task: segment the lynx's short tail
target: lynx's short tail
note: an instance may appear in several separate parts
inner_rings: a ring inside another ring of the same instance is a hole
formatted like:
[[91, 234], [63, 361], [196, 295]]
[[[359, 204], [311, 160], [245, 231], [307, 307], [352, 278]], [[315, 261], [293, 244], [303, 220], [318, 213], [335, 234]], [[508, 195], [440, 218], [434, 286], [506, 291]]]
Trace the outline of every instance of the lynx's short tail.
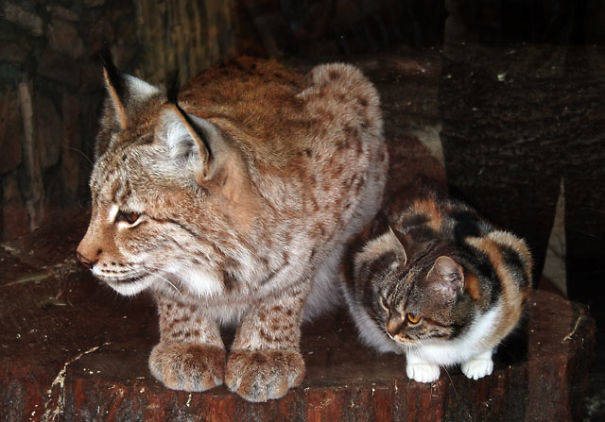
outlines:
[[309, 107], [314, 108], [315, 103], [326, 113], [336, 114], [340, 120], [359, 128], [363, 131], [370, 131], [375, 136], [381, 137], [383, 126], [379, 95], [375, 87], [363, 74], [358, 68], [352, 65], [341, 63], [334, 63], [316, 66], [311, 71], [312, 85], [298, 96], [309, 100]]

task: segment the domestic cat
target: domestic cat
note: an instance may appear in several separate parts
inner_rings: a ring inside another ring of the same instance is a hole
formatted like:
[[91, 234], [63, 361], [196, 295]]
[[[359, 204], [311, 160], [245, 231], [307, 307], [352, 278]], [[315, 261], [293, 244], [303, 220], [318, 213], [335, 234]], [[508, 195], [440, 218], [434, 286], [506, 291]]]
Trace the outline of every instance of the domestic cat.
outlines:
[[525, 242], [512, 234], [495, 228], [464, 203], [451, 199], [426, 184], [418, 188], [411, 187], [399, 191], [386, 209], [351, 244], [346, 263], [343, 289], [349, 309], [364, 342], [382, 352], [406, 353], [406, 376], [420, 382], [433, 382], [439, 378], [440, 366], [460, 364], [462, 372], [469, 378], [478, 379], [490, 374], [493, 369], [492, 355], [498, 345], [516, 326], [521, 316], [524, 302], [531, 287], [532, 258]]
[[[172, 102], [161, 90], [135, 77], [120, 74], [111, 64], [103, 69], [108, 95], [97, 141], [95, 165], [91, 176], [92, 214], [88, 229], [77, 250], [79, 259], [93, 274], [121, 294], [133, 295], [145, 290], [154, 295], [159, 313], [160, 341], [153, 349], [149, 360], [150, 372], [168, 388], [200, 392], [224, 383], [230, 389], [249, 401], [274, 400], [301, 383], [306, 369], [299, 348], [301, 320], [315, 316], [339, 301], [338, 270], [345, 243], [373, 218], [381, 201], [388, 163], [378, 92], [356, 67], [344, 64], [317, 65], [307, 76], [274, 62], [243, 57], [213, 67], [189, 82]], [[227, 355], [219, 329], [226, 324], [237, 324], [236, 336]]]

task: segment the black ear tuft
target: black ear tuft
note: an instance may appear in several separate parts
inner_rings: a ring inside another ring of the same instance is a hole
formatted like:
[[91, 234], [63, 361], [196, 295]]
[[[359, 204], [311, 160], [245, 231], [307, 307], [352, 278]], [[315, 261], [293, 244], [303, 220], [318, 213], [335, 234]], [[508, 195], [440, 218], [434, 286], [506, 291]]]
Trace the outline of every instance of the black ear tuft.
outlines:
[[191, 133], [192, 137], [203, 144], [204, 148], [203, 149], [200, 144], [200, 150], [206, 152], [205, 158], [206, 162], [212, 159], [212, 153], [206, 133], [198, 127], [196, 125], [188, 114], [182, 109], [178, 103], [179, 83], [179, 73], [178, 69], [176, 69], [169, 74], [166, 84], [167, 91], [166, 92], [167, 101], [175, 106], [176, 110], [180, 115], [180, 118], [186, 122], [187, 128]]
[[123, 76], [117, 68], [112, 60], [111, 53], [109, 48], [106, 44], [100, 52], [98, 56], [103, 68], [105, 71], [107, 76], [108, 82], [112, 86], [116, 93], [120, 97], [125, 94], [125, 82]]
[[176, 68], [168, 77], [166, 85], [167, 91], [166, 90], [167, 101], [176, 105], [178, 104], [179, 82], [179, 72]]

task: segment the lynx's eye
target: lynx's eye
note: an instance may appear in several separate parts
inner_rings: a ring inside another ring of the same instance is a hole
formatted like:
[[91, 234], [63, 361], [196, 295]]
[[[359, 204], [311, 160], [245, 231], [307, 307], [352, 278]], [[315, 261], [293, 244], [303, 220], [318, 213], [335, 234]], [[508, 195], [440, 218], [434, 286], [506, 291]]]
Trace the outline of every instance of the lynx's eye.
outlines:
[[414, 325], [418, 323], [419, 322], [421, 318], [411, 313], [407, 313], [406, 317], [409, 325]]
[[140, 217], [140, 214], [135, 212], [127, 212], [119, 211], [116, 215], [115, 220], [116, 223], [122, 221], [132, 225], [133, 224], [137, 222]]

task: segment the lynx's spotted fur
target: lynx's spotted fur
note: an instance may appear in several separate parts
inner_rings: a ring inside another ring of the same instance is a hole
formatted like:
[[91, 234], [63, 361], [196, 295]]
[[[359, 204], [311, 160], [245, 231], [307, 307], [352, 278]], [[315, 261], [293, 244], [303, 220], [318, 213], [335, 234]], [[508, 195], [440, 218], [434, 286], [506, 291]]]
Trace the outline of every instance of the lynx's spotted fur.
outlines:
[[[109, 94], [97, 143], [96, 161], [91, 178], [92, 214], [88, 231], [78, 247], [78, 257], [98, 277], [121, 294], [132, 295], [147, 289], [153, 293], [158, 305], [161, 339], [151, 353], [149, 364], [152, 374], [169, 388], [199, 392], [223, 383], [249, 401], [263, 401], [280, 397], [304, 378], [304, 363], [299, 350], [300, 324], [304, 317], [313, 317], [329, 307], [339, 297], [335, 280], [345, 242], [374, 216], [381, 201], [388, 159], [383, 139], [378, 94], [370, 82], [354, 67], [343, 64], [317, 65], [307, 77], [272, 62], [243, 58], [211, 69], [190, 82], [179, 95], [178, 104], [169, 103], [158, 89], [135, 78], [118, 74], [111, 66], [104, 70]], [[220, 325], [238, 323], [236, 336], [227, 356], [220, 334]]]

